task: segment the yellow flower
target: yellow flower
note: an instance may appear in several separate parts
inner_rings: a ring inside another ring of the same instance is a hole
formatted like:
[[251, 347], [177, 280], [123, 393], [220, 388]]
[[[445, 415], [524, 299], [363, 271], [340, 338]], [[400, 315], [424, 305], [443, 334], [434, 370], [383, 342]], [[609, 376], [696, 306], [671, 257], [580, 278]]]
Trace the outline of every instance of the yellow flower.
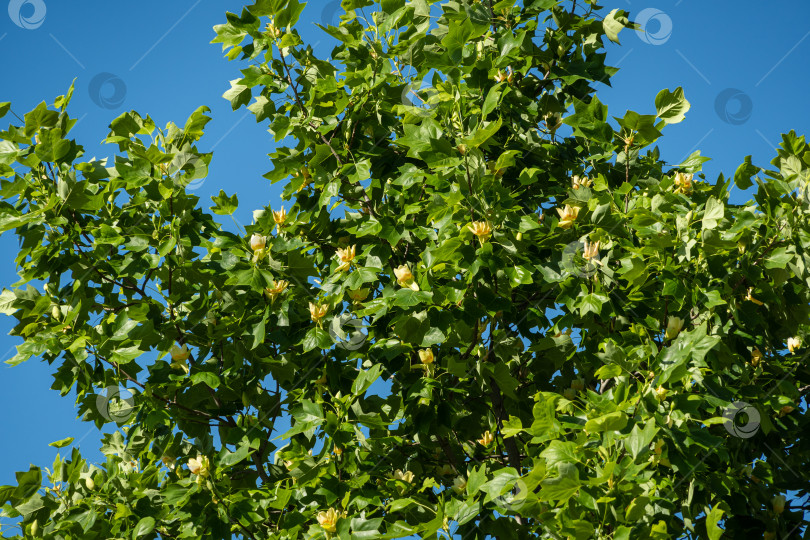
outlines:
[[191, 473], [196, 475], [200, 478], [204, 478], [210, 475], [210, 462], [207, 456], [199, 455], [197, 458], [190, 458], [188, 461], [188, 466]]
[[351, 300], [355, 303], [359, 303], [364, 301], [368, 296], [370, 291], [366, 288], [360, 288], [362, 289], [352, 290], [348, 291], [347, 293]]
[[654, 452], [655, 454], [660, 456], [661, 455], [663, 451], [664, 443], [663, 439], [659, 438], [656, 442], [654, 448]]
[[334, 450], [335, 455], [340, 456], [343, 454], [343, 449], [339, 447], [335, 446], [333, 452]]
[[755, 346], [751, 354], [751, 364], [753, 367], [757, 367], [763, 357], [763, 353], [756, 347]]
[[665, 338], [670, 340], [677, 337], [684, 325], [684, 320], [678, 317], [674, 316], [670, 316], [668, 319], [667, 326], [665, 333]]
[[479, 221], [474, 221], [469, 225], [467, 226], [472, 233], [476, 236], [483, 242], [488, 238], [492, 231], [491, 226], [489, 222]]
[[280, 280], [272, 282], [272, 286], [264, 289], [265, 294], [271, 301], [271, 303], [274, 303], [276, 299], [288, 286], [289, 282], [285, 280]]
[[481, 439], [478, 439], [477, 442], [481, 444], [483, 446], [488, 446], [494, 441], [494, 437], [492, 433], [488, 430], [486, 431], [485, 431]]
[[661, 386], [659, 386], [659, 387], [655, 389], [656, 398], [662, 401], [667, 398], [666, 397], [669, 391]]
[[781, 514], [784, 510], [786, 502], [786, 495], [778, 495], [773, 497], [772, 502], [773, 511], [777, 514]]
[[419, 291], [419, 286], [415, 283], [413, 274], [410, 270], [407, 265], [403, 265], [394, 269], [394, 273], [396, 277], [399, 284], [404, 287], [408, 287], [415, 291]]
[[577, 219], [580, 208], [576, 206], [572, 207], [566, 204], [564, 209], [557, 208], [556, 210], [560, 218], [558, 226], [562, 228], [570, 228], [574, 224]]
[[572, 188], [575, 190], [579, 189], [579, 187], [590, 187], [592, 184], [594, 182], [587, 177], [581, 177], [575, 174], [572, 178]]
[[674, 184], [676, 187], [676, 192], [680, 192], [685, 194], [689, 194], [692, 190], [693, 180], [693, 174], [689, 174], [680, 172], [676, 172], [674, 180]]
[[309, 304], [309, 308], [312, 320], [317, 323], [320, 323], [320, 320], [324, 318], [328, 312], [329, 308], [328, 304], [314, 304], [310, 302]]
[[409, 484], [413, 482], [414, 478], [414, 475], [412, 471], [408, 471], [402, 472], [404, 471], [398, 469], [394, 473], [394, 479], [402, 481]]
[[497, 73], [494, 77], [494, 80], [499, 83], [507, 80], [508, 78], [508, 74], [503, 72], [499, 69]]
[[285, 221], [287, 217], [287, 213], [283, 205], [280, 211], [272, 211], [274, 221], [277, 226], [277, 232], [280, 231], [281, 227]]
[[265, 248], [266, 244], [266, 237], [255, 233], [250, 237], [250, 246], [253, 251], [257, 251]]
[[337, 248], [337, 253], [338, 257], [342, 263], [335, 269], [338, 271], [344, 271], [349, 269], [353, 260], [354, 260], [356, 252], [356, 245], [352, 245], [351, 247], [344, 249]]
[[787, 346], [791, 354], [793, 354], [794, 353], [796, 349], [800, 348], [801, 344], [801, 342], [800, 338], [796, 337], [790, 337], [787, 341]]
[[457, 493], [461, 493], [466, 489], [467, 483], [467, 479], [463, 477], [459, 476], [454, 479], [454, 483], [453, 488]]
[[181, 362], [185, 361], [189, 358], [190, 354], [185, 343], [181, 347], [176, 344], [172, 346], [170, 354], [173, 361], [177, 362]]
[[418, 351], [418, 352], [421, 363], [426, 365], [434, 363], [434, 355], [431, 349], [422, 349]]
[[187, 360], [191, 354], [184, 343], [181, 348], [174, 344], [170, 352], [172, 360], [169, 366], [173, 369], [184, 370], [187, 374], [189, 370], [187, 364]]
[[600, 243], [599, 241], [591, 243], [586, 239], [584, 245], [583, 258], [589, 261], [599, 256], [598, 255]]
[[749, 287], [747, 291], [747, 295], [745, 299], [757, 305], [763, 305], [763, 302], [753, 297], [752, 294], [753, 287]]
[[316, 517], [319, 524], [326, 532], [332, 533], [336, 532], [336, 526], [339, 516], [337, 512], [334, 508], [330, 507], [327, 511], [322, 511], [318, 513]]

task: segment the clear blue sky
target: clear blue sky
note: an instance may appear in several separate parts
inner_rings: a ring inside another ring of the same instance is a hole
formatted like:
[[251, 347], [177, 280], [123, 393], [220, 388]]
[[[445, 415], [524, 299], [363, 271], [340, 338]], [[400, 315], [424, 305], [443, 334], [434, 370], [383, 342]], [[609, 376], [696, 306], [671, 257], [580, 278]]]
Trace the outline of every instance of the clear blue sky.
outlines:
[[[221, 96], [242, 65], [224, 60], [219, 45], [208, 44], [214, 35], [212, 25], [223, 23], [225, 10], [241, 11], [242, 2], [189, 0], [123, 2], [35, 0], [11, 0], [11, 13], [0, 8], [0, 101], [12, 101], [12, 109], [19, 115], [65, 92], [74, 76], [78, 79], [70, 113], [80, 119], [72, 134], [85, 148], [88, 157], [111, 156], [115, 148], [97, 144], [106, 134], [109, 121], [130, 108], [151, 116], [160, 126], [171, 120], [181, 125], [197, 106], [208, 105], [214, 115], [200, 149], [215, 152], [209, 177], [195, 190], [205, 203], [221, 189], [238, 193], [242, 205], [235, 215], [238, 222], [249, 223], [253, 209], [269, 202], [279, 206], [280, 185], [272, 186], [260, 176], [270, 169], [267, 155], [273, 148], [272, 137], [244, 109], [234, 112]], [[597, 92], [614, 116], [622, 116], [627, 108], [643, 113], [654, 112], [654, 96], [662, 89], [683, 86], [692, 107], [683, 123], [665, 128], [660, 145], [663, 159], [676, 164], [697, 148], [714, 159], [703, 167], [712, 182], [721, 171], [729, 177], [748, 153], [758, 165], [768, 165], [782, 133], [794, 129], [800, 134], [810, 133], [810, 107], [806, 98], [810, 84], [810, 4], [797, 1], [769, 4], [754, 1], [606, 0], [601, 3], [642, 15], [647, 21], [648, 39], [626, 30], [621, 33], [622, 46], [609, 46], [608, 63], [621, 68], [610, 87], [601, 86]], [[50, 467], [57, 451], [46, 444], [73, 435], [87, 458], [98, 459], [99, 435], [91, 425], [78, 422], [72, 401], [50, 390], [50, 367], [34, 359], [13, 369], [0, 364], [0, 485], [14, 483], [14, 471], [27, 470], [30, 463]], [[329, 39], [313, 24], [330, 18], [338, 1], [309, 2], [298, 28], [324, 58], [330, 53]], [[15, 237], [8, 233], [0, 238], [0, 284], [7, 287], [17, 280], [12, 258], [16, 251]], [[12, 319], [0, 315], [0, 362], [13, 356], [18, 339], [6, 335], [13, 325]], [[731, 200], [742, 203], [747, 197], [738, 191]]]

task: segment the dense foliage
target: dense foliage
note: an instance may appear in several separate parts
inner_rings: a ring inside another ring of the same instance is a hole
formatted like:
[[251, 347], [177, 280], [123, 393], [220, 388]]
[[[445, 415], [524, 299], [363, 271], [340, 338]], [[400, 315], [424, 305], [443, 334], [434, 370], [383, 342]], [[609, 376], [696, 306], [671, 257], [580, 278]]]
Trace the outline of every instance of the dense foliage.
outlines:
[[[55, 391], [76, 393], [83, 418], [99, 426], [117, 421], [122, 428], [102, 438], [106, 463], [88, 463], [75, 448], [48, 469], [17, 473], [18, 485], [0, 487], [4, 516], [18, 518], [26, 536], [60, 539], [125, 538], [431, 538], [448, 531], [461, 538], [679, 538], [796, 537], [806, 523], [810, 450], [807, 403], [810, 374], [805, 352], [810, 292], [810, 213], [805, 193], [810, 174], [810, 145], [795, 133], [786, 134], [770, 170], [746, 161], [731, 178], [705, 179], [699, 152], [677, 166], [665, 162], [654, 145], [666, 125], [682, 121], [689, 107], [681, 89], [663, 90], [643, 110], [612, 119], [594, 91], [618, 71], [605, 64], [604, 43], [633, 25], [622, 10], [605, 11], [593, 1], [532, 0], [343, 0], [341, 25], [322, 28], [338, 42], [329, 60], [319, 59], [294, 28], [304, 7], [298, 0], [259, 0], [214, 29], [228, 57], [245, 65], [225, 95], [236, 109], [246, 106], [279, 142], [267, 180], [284, 183], [285, 206], [259, 208], [242, 235], [227, 232], [214, 218], [234, 213], [238, 197], [221, 192], [208, 213], [185, 187], [205, 175], [212, 156], [200, 150], [207, 109], [199, 108], [182, 127], [128, 112], [113, 120], [107, 142], [119, 146], [115, 159], [83, 161], [83, 148], [70, 137], [69, 93], [24, 115], [0, 133], [0, 231], [19, 235], [19, 281], [0, 296], [0, 311], [17, 319], [13, 334], [23, 339], [12, 365], [39, 356], [53, 366]], [[731, 186], [752, 190], [754, 200], [742, 205], [729, 202]]]

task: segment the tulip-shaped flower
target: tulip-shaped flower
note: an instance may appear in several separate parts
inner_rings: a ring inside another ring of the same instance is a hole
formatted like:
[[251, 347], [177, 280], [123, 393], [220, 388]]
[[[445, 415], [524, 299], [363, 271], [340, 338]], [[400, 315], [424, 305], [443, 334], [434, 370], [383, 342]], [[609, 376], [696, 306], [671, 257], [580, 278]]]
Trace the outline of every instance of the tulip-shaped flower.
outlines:
[[265, 294], [271, 301], [271, 303], [274, 303], [276, 299], [288, 286], [289, 282], [285, 280], [280, 280], [272, 282], [272, 286], [264, 289]]
[[778, 495], [773, 497], [772, 502], [772, 507], [775, 514], [779, 514], [783, 513], [786, 503], [786, 495]]
[[467, 479], [463, 477], [459, 476], [454, 479], [454, 483], [453, 488], [457, 493], [462, 493], [466, 489], [467, 483]]
[[316, 517], [319, 524], [326, 532], [331, 533], [336, 533], [336, 526], [339, 516], [336, 510], [330, 507], [327, 511], [322, 511], [318, 513]]
[[337, 267], [336, 271], [345, 271], [349, 269], [353, 260], [354, 260], [356, 253], [356, 245], [352, 245], [351, 247], [344, 249], [337, 249], [337, 254], [341, 264]]
[[326, 316], [329, 310], [328, 304], [314, 304], [310, 302], [309, 307], [311, 318], [314, 322], [320, 325], [320, 321]]
[[418, 353], [421, 363], [425, 365], [431, 365], [434, 361], [434, 355], [431, 349], [420, 349]]
[[396, 277], [399, 284], [403, 287], [407, 287], [415, 291], [419, 291], [419, 286], [415, 283], [413, 274], [410, 270], [407, 265], [403, 265], [394, 269], [394, 273]]
[[280, 232], [281, 228], [285, 221], [287, 217], [287, 213], [283, 205], [279, 211], [272, 211], [273, 218], [275, 223], [277, 227], [276, 229], [277, 233]]
[[250, 246], [253, 251], [256, 251], [264, 249], [266, 245], [266, 237], [255, 233], [250, 237]]
[[787, 345], [788, 349], [791, 354], [795, 353], [796, 350], [800, 348], [801, 344], [800, 338], [796, 337], [790, 337], [787, 341]]
[[197, 475], [197, 483], [200, 484], [210, 473], [210, 462], [207, 456], [199, 455], [197, 458], [190, 458], [188, 461], [188, 466], [191, 473]]
[[581, 187], [590, 187], [593, 182], [587, 177], [581, 177], [575, 174], [572, 178], [572, 187], [575, 191]]
[[370, 291], [366, 288], [360, 288], [362, 289], [352, 290], [348, 291], [347, 293], [350, 299], [355, 303], [360, 303], [364, 301], [368, 296]]
[[687, 194], [691, 193], [693, 184], [693, 174], [688, 173], [676, 172], [674, 180], [674, 184], [676, 187], [675, 191], [680, 193]]
[[756, 347], [755, 346], [751, 354], [751, 364], [753, 367], [757, 367], [760, 363], [760, 362], [763, 357], [763, 353]]
[[591, 243], [586, 239], [584, 245], [583, 257], [585, 260], [590, 261], [593, 259], [598, 258], [600, 242], [599, 241]]
[[684, 320], [679, 317], [673, 316], [668, 317], [667, 327], [665, 333], [665, 338], [671, 340], [677, 337], [684, 325]]
[[477, 440], [481, 445], [486, 447], [490, 445], [494, 440], [494, 435], [488, 430], [483, 433], [482, 438]]
[[176, 467], [176, 459], [171, 457], [165, 455], [160, 458], [163, 463], [169, 470], [174, 471]]
[[414, 479], [414, 475], [412, 471], [408, 471], [402, 472], [404, 471], [398, 469], [393, 474], [394, 479], [402, 481], [408, 484], [413, 483]]
[[179, 346], [175, 344], [172, 347], [170, 353], [172, 360], [170, 367], [174, 369], [180, 369], [188, 373], [189, 369], [187, 365], [187, 361], [190, 356], [190, 353], [186, 345]]
[[472, 233], [482, 242], [486, 241], [491, 234], [492, 230], [490, 223], [485, 221], [474, 221], [467, 226]]
[[577, 219], [580, 208], [576, 206], [572, 207], [566, 204], [563, 209], [557, 208], [556, 210], [560, 218], [558, 226], [562, 228], [570, 228], [574, 224]]
[[659, 386], [659, 387], [655, 389], [655, 394], [657, 399], [661, 401], [665, 400], [667, 396], [668, 392], [669, 391], [661, 386]]

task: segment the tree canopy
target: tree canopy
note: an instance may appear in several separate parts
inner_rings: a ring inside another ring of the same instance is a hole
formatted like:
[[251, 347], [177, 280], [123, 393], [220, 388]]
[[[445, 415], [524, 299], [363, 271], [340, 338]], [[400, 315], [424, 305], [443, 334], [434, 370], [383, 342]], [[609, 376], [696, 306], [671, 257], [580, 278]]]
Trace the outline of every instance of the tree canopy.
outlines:
[[[656, 144], [666, 126], [683, 121], [690, 107], [681, 88], [664, 89], [637, 112], [611, 117], [594, 90], [618, 71], [606, 64], [605, 43], [634, 26], [628, 12], [602, 9], [594, 0], [343, 0], [340, 25], [321, 28], [338, 42], [329, 59], [319, 59], [295, 29], [305, 5], [296, 0], [259, 0], [215, 27], [215, 42], [244, 69], [225, 94], [235, 110], [246, 106], [278, 141], [266, 180], [284, 183], [284, 205], [258, 207], [245, 231], [231, 232], [219, 222], [238, 209], [238, 196], [221, 191], [210, 207], [184, 188], [206, 174], [212, 157], [203, 140], [209, 110], [200, 106], [182, 126], [128, 111], [112, 121], [106, 143], [118, 146], [114, 158], [86, 161], [82, 146], [71, 138], [71, 91], [13, 120], [9, 103], [0, 103], [0, 114], [12, 122], [0, 135], [0, 229], [19, 236], [18, 282], [1, 291], [0, 310], [18, 321], [12, 333], [23, 340], [11, 365], [39, 357], [53, 366], [53, 390], [75, 393], [83, 420], [120, 427], [101, 439], [105, 463], [88, 462], [75, 447], [48, 468], [18, 472], [16, 486], [0, 486], [3, 515], [19, 519], [14, 538], [396, 538], [409, 537], [602, 539], [739, 537], [796, 538], [807, 525], [809, 453], [807, 400], [810, 378], [805, 346], [810, 306], [810, 144], [789, 132], [769, 167], [746, 159], [731, 177], [705, 178], [699, 151], [678, 165], [664, 161]], [[735, 185], [754, 198], [743, 205], [729, 201]]]

